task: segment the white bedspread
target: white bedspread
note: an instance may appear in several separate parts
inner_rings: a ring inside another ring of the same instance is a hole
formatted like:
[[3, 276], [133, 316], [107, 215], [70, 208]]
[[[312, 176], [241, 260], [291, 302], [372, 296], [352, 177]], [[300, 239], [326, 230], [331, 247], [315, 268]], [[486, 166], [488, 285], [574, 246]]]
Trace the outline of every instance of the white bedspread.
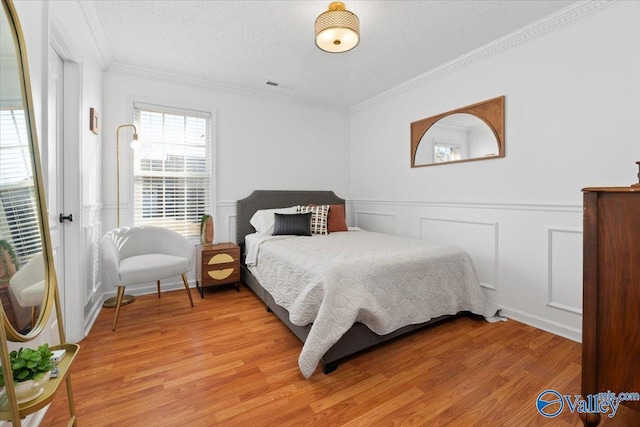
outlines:
[[377, 334], [384, 335], [406, 325], [425, 322], [436, 317], [467, 311], [487, 317], [495, 316], [498, 307], [487, 300], [481, 289], [469, 256], [459, 248], [428, 245], [423, 241], [364, 231], [333, 233], [326, 236], [289, 236], [285, 238], [272, 239], [253, 235], [247, 236], [247, 248], [254, 251], [257, 262], [248, 268], [274, 298], [276, 303], [289, 311], [292, 323], [302, 326], [313, 323], [299, 358], [299, 367], [306, 378], [313, 374], [321, 358], [355, 322], [362, 322]]

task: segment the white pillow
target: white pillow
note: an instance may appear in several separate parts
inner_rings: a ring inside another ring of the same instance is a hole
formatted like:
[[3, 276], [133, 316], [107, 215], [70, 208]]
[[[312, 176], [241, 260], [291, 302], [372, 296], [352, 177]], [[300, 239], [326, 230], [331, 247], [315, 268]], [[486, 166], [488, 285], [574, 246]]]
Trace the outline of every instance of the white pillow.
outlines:
[[250, 220], [250, 224], [255, 228], [257, 233], [266, 234], [272, 234], [274, 230], [275, 222], [275, 213], [286, 214], [293, 214], [297, 213], [298, 206], [293, 206], [288, 208], [283, 208], [259, 210], [254, 214]]

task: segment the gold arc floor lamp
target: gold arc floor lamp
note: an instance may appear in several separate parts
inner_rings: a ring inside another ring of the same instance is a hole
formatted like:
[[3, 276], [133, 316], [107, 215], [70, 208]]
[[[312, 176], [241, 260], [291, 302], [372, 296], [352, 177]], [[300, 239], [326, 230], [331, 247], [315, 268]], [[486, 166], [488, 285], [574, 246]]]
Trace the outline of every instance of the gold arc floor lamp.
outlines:
[[[131, 127], [133, 128], [133, 137], [132, 144], [138, 140], [137, 128], [132, 124], [120, 125], [117, 129], [116, 160], [117, 189], [117, 227], [120, 228], [120, 148], [119, 150], [120, 142], [120, 131], [122, 128]], [[102, 307], [111, 308], [116, 308], [117, 297], [112, 297], [105, 300]], [[132, 303], [135, 298], [131, 295], [124, 295], [121, 305], [126, 305]]]

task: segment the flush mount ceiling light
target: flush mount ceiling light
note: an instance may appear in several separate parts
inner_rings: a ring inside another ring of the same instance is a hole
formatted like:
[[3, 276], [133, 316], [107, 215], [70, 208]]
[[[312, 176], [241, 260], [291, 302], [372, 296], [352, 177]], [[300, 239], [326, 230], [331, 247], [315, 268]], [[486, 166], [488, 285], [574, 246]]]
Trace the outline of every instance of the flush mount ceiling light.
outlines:
[[316, 44], [321, 50], [332, 53], [340, 53], [349, 51], [359, 44], [359, 19], [355, 14], [347, 10], [342, 2], [332, 2], [327, 11], [319, 15], [315, 22], [315, 40]]

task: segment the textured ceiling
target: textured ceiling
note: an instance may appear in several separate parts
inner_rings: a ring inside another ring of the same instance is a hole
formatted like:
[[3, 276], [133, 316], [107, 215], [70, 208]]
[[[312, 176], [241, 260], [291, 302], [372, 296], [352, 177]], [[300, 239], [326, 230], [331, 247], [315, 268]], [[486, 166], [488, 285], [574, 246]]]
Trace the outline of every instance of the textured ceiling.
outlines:
[[[331, 54], [320, 51], [314, 44], [314, 22], [317, 16], [328, 8], [329, 1], [211, 1], [79, 0], [81, 7], [96, 18], [90, 24], [105, 58], [110, 62], [155, 70], [232, 86], [262, 91], [315, 102], [349, 108], [465, 54], [571, 5], [575, 1], [475, 1], [471, 0], [457, 1], [344, 1], [346, 7], [360, 17], [361, 42], [354, 50], [340, 54]], [[281, 87], [272, 87], [265, 84], [269, 80], [280, 83]]]

